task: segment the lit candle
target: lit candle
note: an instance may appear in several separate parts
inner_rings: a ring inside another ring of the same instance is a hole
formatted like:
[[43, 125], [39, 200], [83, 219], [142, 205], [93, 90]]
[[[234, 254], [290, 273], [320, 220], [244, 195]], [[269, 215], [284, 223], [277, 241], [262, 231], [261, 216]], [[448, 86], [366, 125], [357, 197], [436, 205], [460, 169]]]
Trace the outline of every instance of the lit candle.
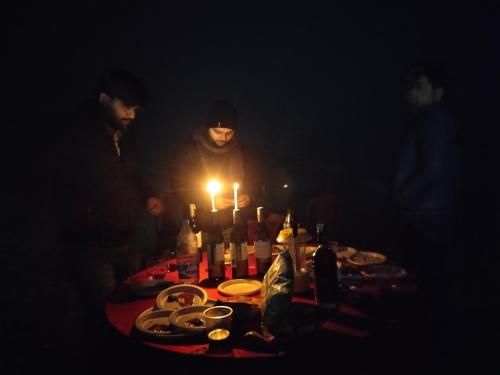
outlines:
[[207, 185], [207, 189], [210, 194], [211, 198], [212, 213], [216, 211], [215, 204], [215, 199], [214, 201], [215, 194], [216, 194], [220, 191], [221, 187], [221, 185], [218, 181], [214, 180], [210, 180]]
[[239, 185], [236, 181], [233, 185], [234, 195], [234, 209], [237, 210], [238, 208], [238, 206], [237, 201], [238, 203], [237, 193], [239, 186]]

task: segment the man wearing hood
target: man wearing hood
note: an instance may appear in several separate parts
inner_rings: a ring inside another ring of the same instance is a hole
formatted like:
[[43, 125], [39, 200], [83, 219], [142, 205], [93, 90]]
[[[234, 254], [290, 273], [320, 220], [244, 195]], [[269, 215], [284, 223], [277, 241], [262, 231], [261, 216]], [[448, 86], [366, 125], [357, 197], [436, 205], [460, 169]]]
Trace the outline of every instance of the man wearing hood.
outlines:
[[232, 224], [232, 210], [234, 206], [233, 183], [239, 183], [238, 198], [238, 208], [242, 209], [242, 216], [250, 217], [249, 208], [255, 202], [259, 184], [250, 166], [250, 160], [245, 149], [237, 138], [238, 116], [234, 106], [227, 101], [217, 100], [209, 107], [205, 120], [204, 126], [195, 130], [191, 139], [182, 145], [174, 165], [175, 171], [173, 175], [175, 188], [183, 204], [195, 203], [197, 207], [197, 219], [202, 230], [207, 230], [210, 222], [209, 215], [211, 208], [210, 196], [206, 188], [208, 181], [214, 178], [222, 184], [222, 190], [215, 197], [215, 207], [219, 212], [219, 220], [223, 229], [229, 228]]

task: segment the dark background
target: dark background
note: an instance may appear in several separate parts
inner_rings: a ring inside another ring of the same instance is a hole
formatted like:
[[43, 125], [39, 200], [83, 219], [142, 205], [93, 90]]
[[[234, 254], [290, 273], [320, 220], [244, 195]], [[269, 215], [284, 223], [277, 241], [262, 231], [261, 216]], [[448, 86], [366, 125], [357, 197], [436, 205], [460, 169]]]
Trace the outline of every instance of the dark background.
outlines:
[[[3, 123], [2, 184], [6, 189], [2, 224], [2, 261], [10, 271], [7, 280], [20, 286], [3, 296], [15, 316], [14, 297], [26, 296], [23, 307], [31, 308], [29, 285], [33, 282], [58, 286], [52, 265], [58, 261], [57, 238], [52, 212], [53, 202], [51, 179], [61, 132], [72, 123], [71, 111], [92, 92], [97, 75], [110, 66], [124, 66], [139, 75], [149, 87], [150, 103], [134, 128], [148, 176], [159, 190], [168, 188], [168, 166], [176, 143], [199, 125], [209, 104], [219, 97], [233, 102], [240, 115], [241, 139], [263, 159], [270, 158], [287, 171], [294, 196], [307, 196], [319, 192], [339, 192], [347, 200], [346, 209], [363, 218], [345, 225], [368, 231], [382, 211], [363, 190], [365, 180], [389, 183], [401, 129], [401, 74], [408, 63], [419, 58], [443, 61], [456, 84], [456, 107], [463, 139], [467, 180], [463, 240], [471, 256], [469, 261], [483, 268], [472, 274], [482, 291], [475, 294], [476, 302], [489, 308], [490, 300], [482, 285], [493, 282], [495, 265], [492, 250], [498, 242], [493, 236], [498, 225], [497, 173], [494, 131], [499, 121], [499, 12], [493, 2], [470, 6], [443, 6], [418, 1], [392, 7], [365, 4], [316, 6], [203, 5], [73, 3], [65, 5], [23, 3], [3, 9], [7, 39], [4, 48], [3, 90], [7, 97]], [[145, 247], [153, 247], [151, 220], [144, 219]], [[29, 357], [29, 352], [16, 334], [7, 336]], [[376, 247], [380, 243], [364, 240], [363, 247]], [[49, 335], [42, 342], [50, 347], [55, 339]], [[58, 291], [53, 292], [54, 304], [59, 302]]]

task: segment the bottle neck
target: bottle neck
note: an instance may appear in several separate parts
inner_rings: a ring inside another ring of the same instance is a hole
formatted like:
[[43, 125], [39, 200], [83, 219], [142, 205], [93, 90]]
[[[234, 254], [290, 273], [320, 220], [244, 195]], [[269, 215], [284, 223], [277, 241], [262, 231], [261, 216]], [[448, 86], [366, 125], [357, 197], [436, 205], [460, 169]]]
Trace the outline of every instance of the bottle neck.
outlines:
[[213, 210], [212, 212], [211, 210], [211, 225], [212, 227], [216, 227], [219, 226], [218, 212], [217, 210]]
[[238, 209], [233, 209], [233, 225], [241, 225], [241, 211]]
[[325, 234], [325, 228], [324, 224], [320, 223], [319, 222], [316, 226], [316, 231], [317, 241], [319, 244], [323, 244], [327, 242], [327, 240]]
[[258, 207], [257, 210], [257, 221], [259, 224], [263, 224], [264, 218], [263, 207]]
[[190, 203], [188, 207], [189, 216], [190, 220], [192, 217], [193, 221], [196, 215], [196, 205], [194, 203]]

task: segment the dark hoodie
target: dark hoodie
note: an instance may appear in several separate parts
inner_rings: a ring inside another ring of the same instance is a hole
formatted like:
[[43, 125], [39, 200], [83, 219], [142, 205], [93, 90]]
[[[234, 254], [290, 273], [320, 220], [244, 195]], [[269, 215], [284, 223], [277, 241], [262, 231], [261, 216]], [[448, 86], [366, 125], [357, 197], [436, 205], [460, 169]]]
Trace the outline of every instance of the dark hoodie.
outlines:
[[140, 210], [144, 208], [146, 199], [152, 195], [151, 190], [142, 177], [136, 153], [133, 146], [125, 136], [120, 139], [120, 158], [118, 155], [109, 130], [100, 116], [94, 111], [69, 132], [64, 141], [62, 149], [56, 182], [56, 188], [60, 218], [62, 239], [65, 243], [106, 247], [122, 246], [130, 243], [135, 231]]
[[[213, 177], [222, 183], [222, 191], [218, 194], [232, 198], [233, 189], [233, 182], [238, 182], [240, 186], [239, 192], [248, 194], [251, 200], [255, 201], [259, 183], [254, 169], [244, 148], [235, 137], [226, 145], [222, 147], [218, 146], [210, 139], [207, 128], [199, 128], [193, 134], [193, 138], [182, 144], [175, 161], [173, 174], [174, 188], [178, 193], [183, 204], [196, 203], [198, 220], [203, 231], [208, 228], [210, 207], [210, 196], [206, 189], [207, 182]], [[219, 211], [222, 228], [226, 228], [232, 225], [232, 208]]]

